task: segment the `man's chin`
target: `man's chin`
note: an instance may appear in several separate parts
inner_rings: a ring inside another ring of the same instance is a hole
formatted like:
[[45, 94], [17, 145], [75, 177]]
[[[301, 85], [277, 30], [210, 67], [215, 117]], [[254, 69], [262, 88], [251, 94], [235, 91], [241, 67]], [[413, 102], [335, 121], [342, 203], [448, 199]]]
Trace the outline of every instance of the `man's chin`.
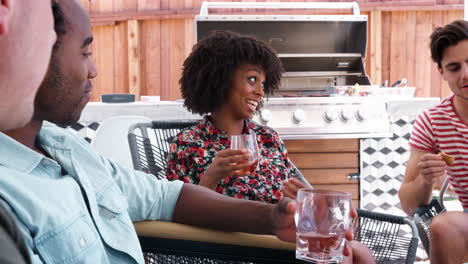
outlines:
[[468, 101], [468, 90], [467, 93], [461, 92], [463, 93], [455, 93], [455, 95], [459, 98], [464, 99], [462, 100]]

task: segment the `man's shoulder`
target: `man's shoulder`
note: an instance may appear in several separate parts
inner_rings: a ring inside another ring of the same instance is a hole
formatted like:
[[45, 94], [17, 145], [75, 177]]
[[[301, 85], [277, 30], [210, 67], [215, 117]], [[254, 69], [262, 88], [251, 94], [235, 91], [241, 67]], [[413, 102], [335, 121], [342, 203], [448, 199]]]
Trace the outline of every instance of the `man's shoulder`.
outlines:
[[84, 139], [75, 134], [69, 130], [48, 122], [44, 123], [39, 133], [39, 138], [41, 143], [44, 146], [55, 149], [72, 149], [82, 154], [91, 155], [97, 154], [88, 142]]
[[55, 139], [59, 141], [71, 141], [75, 142], [79, 144], [86, 143], [86, 141], [75, 134], [66, 128], [60, 127], [52, 123], [48, 122], [44, 122], [44, 123], [41, 129], [40, 134], [42, 137], [51, 138]]
[[442, 118], [451, 117], [455, 114], [452, 102], [453, 96], [454, 95], [450, 95], [442, 100], [439, 104], [431, 107], [423, 111], [418, 115], [419, 119], [424, 121], [425, 122], [432, 122], [433, 120]]
[[439, 104], [428, 109], [428, 112], [431, 114], [450, 114], [454, 113], [453, 104], [452, 105], [453, 95], [450, 95], [442, 100]]

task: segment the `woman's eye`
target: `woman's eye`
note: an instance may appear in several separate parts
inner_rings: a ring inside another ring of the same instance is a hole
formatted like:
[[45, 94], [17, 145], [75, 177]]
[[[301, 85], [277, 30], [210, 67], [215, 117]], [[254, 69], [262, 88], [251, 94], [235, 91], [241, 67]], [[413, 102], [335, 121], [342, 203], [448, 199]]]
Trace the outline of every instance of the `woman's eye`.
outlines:
[[85, 52], [84, 54], [83, 52], [83, 56], [87, 58], [91, 56], [92, 54], [92, 52]]
[[248, 80], [249, 82], [254, 83], [256, 82], [256, 77], [249, 77]]

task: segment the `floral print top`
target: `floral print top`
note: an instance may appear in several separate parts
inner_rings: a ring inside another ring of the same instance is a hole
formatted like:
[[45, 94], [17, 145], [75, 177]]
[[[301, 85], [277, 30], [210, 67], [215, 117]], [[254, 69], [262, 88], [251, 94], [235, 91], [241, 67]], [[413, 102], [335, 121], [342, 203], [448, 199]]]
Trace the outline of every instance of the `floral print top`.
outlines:
[[[296, 169], [288, 157], [288, 153], [283, 142], [276, 131], [269, 127], [260, 125], [250, 120], [244, 121], [244, 134], [253, 133], [257, 134], [257, 141], [262, 159], [259, 161], [259, 165], [255, 171], [249, 175], [243, 176], [232, 176], [226, 177], [219, 182], [216, 191], [222, 194], [243, 199], [261, 201], [269, 203], [277, 203], [282, 197], [281, 189], [283, 180], [294, 176]], [[198, 184], [201, 178], [213, 160], [217, 152], [230, 147], [230, 140], [227, 136], [227, 132], [217, 128], [210, 122], [209, 117], [205, 117], [199, 124], [181, 131], [177, 136], [174, 143], [170, 147], [168, 158], [167, 178], [170, 180], [181, 180], [188, 183]]]

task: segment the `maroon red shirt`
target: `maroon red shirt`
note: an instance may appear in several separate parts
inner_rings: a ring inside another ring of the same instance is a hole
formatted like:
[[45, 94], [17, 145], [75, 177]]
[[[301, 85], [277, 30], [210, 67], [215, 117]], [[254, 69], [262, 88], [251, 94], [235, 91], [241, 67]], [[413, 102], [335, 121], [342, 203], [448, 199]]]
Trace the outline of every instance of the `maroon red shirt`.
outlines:
[[[270, 203], [277, 203], [282, 197], [281, 189], [283, 180], [294, 176], [296, 168], [291, 162], [288, 157], [288, 153], [283, 142], [276, 131], [269, 127], [260, 125], [250, 120], [246, 120], [244, 124], [244, 133], [256, 133], [261, 159], [257, 168], [251, 175], [241, 176], [232, 176], [226, 177], [219, 182], [216, 191], [222, 194], [243, 199], [262, 201]], [[209, 121], [209, 117], [205, 117], [200, 124], [184, 130], [179, 133], [175, 142], [170, 147], [170, 152], [168, 156], [168, 161], [167, 178], [170, 180], [181, 180], [188, 183], [198, 184], [214, 158], [217, 152], [229, 148], [230, 144], [230, 140], [227, 136], [227, 132], [217, 128]]]

